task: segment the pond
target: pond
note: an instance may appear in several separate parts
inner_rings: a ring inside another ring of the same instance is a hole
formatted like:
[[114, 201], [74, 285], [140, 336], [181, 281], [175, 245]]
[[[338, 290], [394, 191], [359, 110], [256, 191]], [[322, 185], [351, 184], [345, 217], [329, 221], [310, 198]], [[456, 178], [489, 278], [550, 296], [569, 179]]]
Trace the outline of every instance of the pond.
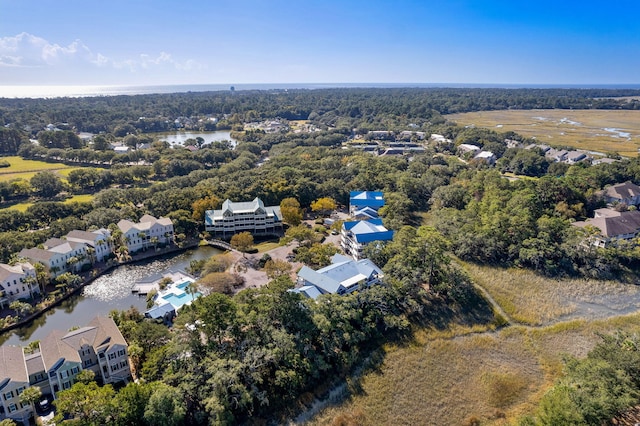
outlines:
[[236, 145], [237, 141], [230, 136], [230, 131], [219, 130], [221, 131], [205, 132], [195, 132], [183, 131], [172, 133], [163, 133], [156, 136], [159, 141], [166, 141], [171, 145], [183, 145], [186, 140], [200, 137], [204, 139], [204, 144], [209, 144], [213, 142], [225, 141], [226, 140], [231, 142], [234, 147]]
[[92, 283], [83, 288], [81, 294], [73, 296], [58, 306], [42, 315], [28, 325], [2, 334], [0, 338], [0, 344], [17, 345], [23, 346], [34, 340], [40, 340], [55, 329], [64, 331], [76, 326], [84, 326], [97, 315], [108, 315], [111, 310], [126, 310], [133, 306], [137, 308], [142, 312], [146, 310], [146, 298], [132, 293], [131, 289], [136, 281], [160, 276], [169, 271], [185, 270], [192, 260], [206, 259], [222, 252], [212, 247], [205, 246], [173, 256], [169, 256], [121, 266], [98, 278]]

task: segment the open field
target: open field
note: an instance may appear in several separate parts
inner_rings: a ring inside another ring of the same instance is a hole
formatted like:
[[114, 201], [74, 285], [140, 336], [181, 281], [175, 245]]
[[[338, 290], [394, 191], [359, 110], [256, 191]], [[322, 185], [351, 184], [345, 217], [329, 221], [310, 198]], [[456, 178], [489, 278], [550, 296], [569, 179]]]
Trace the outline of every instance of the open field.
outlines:
[[485, 425], [511, 425], [521, 416], [532, 413], [543, 394], [561, 373], [565, 354], [582, 358], [600, 339], [597, 334], [625, 330], [636, 333], [640, 332], [640, 288], [615, 282], [601, 282], [586, 280], [559, 280], [547, 279], [525, 270], [492, 268], [460, 263], [476, 283], [482, 286], [510, 317], [513, 325], [497, 331], [477, 327], [470, 329], [454, 325], [450, 330], [418, 329], [409, 345], [386, 345], [382, 364], [357, 379], [350, 379], [350, 398], [342, 404], [325, 409], [310, 424], [316, 425], [335, 424], [388, 425], [395, 424], [456, 425], [473, 424], [474, 419]]
[[26, 160], [16, 156], [11, 156], [9, 157], [0, 157], [3, 160], [10, 162], [10, 167], [4, 168], [0, 168], [0, 181], [8, 181], [17, 178], [21, 178], [25, 180], [29, 180], [38, 172], [47, 170], [52, 171], [60, 171], [68, 169], [78, 168], [58, 163], [50, 163], [42, 161], [30, 160]]
[[546, 278], [535, 274], [528, 270], [512, 268], [508, 269], [475, 265], [470, 263], [460, 263], [476, 283], [483, 287], [501, 307], [514, 323], [525, 325], [548, 325], [562, 320], [583, 318], [592, 319], [626, 314], [640, 310], [640, 287], [613, 281], [601, 281], [581, 279], [567, 279], [559, 280]]
[[[411, 345], [386, 347], [382, 365], [366, 374], [359, 380], [353, 380], [351, 398], [342, 405], [328, 408], [309, 423], [315, 425], [340, 424], [385, 425], [457, 425], [472, 424], [474, 418], [487, 425], [512, 425], [516, 419], [533, 411], [542, 396], [562, 371], [563, 357], [567, 354], [582, 358], [600, 340], [596, 333], [612, 333], [619, 329], [640, 333], [640, 313], [628, 316], [590, 322], [577, 320], [542, 328], [510, 327], [497, 332], [467, 335], [455, 338], [418, 341]], [[358, 423], [338, 422], [357, 417]]]
[[464, 113], [447, 115], [446, 118], [464, 126], [471, 125], [492, 129], [501, 132], [512, 131], [527, 137], [535, 138], [542, 143], [564, 146], [571, 146], [578, 149], [600, 152], [617, 152], [622, 155], [636, 157], [640, 144], [640, 111], [614, 110], [501, 110]]

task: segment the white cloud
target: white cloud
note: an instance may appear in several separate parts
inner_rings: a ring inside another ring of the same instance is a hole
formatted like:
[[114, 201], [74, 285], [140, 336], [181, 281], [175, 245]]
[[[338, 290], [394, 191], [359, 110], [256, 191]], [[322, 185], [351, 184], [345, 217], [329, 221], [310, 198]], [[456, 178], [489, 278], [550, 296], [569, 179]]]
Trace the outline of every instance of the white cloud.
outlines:
[[43, 38], [24, 32], [15, 36], [0, 37], [0, 67], [6, 68], [44, 68], [50, 70], [54, 69], [71, 73], [89, 70], [93, 68], [120, 70], [127, 70], [132, 73], [147, 72], [154, 70], [172, 70], [190, 71], [204, 69], [203, 65], [192, 59], [181, 61], [174, 59], [171, 54], [163, 51], [156, 55], [142, 53], [134, 57], [116, 59], [103, 54], [94, 52], [80, 40], [76, 40], [66, 46], [51, 42]]

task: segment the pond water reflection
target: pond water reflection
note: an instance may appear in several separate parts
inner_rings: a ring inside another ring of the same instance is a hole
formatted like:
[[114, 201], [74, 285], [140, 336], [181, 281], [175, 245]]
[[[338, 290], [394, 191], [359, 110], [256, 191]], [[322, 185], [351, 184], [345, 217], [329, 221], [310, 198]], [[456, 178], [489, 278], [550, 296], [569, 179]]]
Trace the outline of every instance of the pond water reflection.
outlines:
[[206, 259], [222, 251], [211, 247], [201, 247], [194, 250], [189, 250], [178, 255], [164, 257], [135, 264], [121, 266], [98, 278], [92, 283], [84, 288], [81, 294], [70, 298], [38, 318], [28, 325], [0, 335], [0, 344], [25, 345], [34, 340], [40, 340], [54, 329], [67, 330], [75, 326], [84, 326], [97, 315], [107, 315], [114, 309], [125, 310], [133, 306], [142, 311], [146, 310], [146, 298], [131, 293], [131, 289], [136, 281], [162, 275], [168, 271], [184, 270], [192, 260]]

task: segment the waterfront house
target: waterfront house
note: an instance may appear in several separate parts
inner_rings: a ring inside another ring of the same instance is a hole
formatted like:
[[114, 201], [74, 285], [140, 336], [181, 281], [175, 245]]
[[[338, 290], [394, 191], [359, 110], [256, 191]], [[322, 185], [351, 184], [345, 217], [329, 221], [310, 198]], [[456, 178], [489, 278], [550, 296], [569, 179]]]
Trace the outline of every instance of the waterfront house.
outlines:
[[361, 288], [365, 288], [378, 283], [383, 276], [382, 272], [370, 259], [355, 260], [340, 254], [335, 254], [331, 260], [331, 265], [315, 271], [305, 265], [298, 273], [297, 283], [299, 287], [293, 291], [314, 299], [323, 294], [339, 294], [341, 295], [350, 293]]
[[174, 231], [173, 224], [171, 219], [162, 217], [158, 219], [147, 214], [142, 216], [139, 222], [135, 223], [129, 220], [124, 219], [119, 221], [117, 225], [121, 231], [123, 240], [129, 252], [134, 253], [147, 248], [157, 246], [158, 244], [163, 245], [169, 244], [173, 241]]
[[43, 248], [53, 253], [57, 253], [61, 254], [65, 264], [60, 267], [66, 271], [74, 273], [80, 271], [83, 266], [91, 263], [88, 253], [89, 246], [85, 243], [73, 241], [69, 241], [65, 239], [55, 238], [51, 238], [43, 243]]
[[[37, 263], [42, 263], [52, 279], [65, 272], [72, 272], [77, 270], [87, 259], [86, 247], [83, 243], [65, 242], [58, 245], [44, 246], [50, 248], [35, 248], [23, 249], [18, 253], [19, 257], [28, 259], [32, 264]], [[52, 244], [52, 238], [45, 243]], [[60, 241], [65, 240], [54, 239]]]
[[29, 380], [25, 366], [23, 350], [21, 347], [5, 345], [0, 348], [0, 420], [9, 419], [20, 422], [25, 422], [31, 415], [33, 411], [33, 407], [27, 403], [20, 402], [20, 395], [29, 385]]
[[32, 298], [34, 293], [39, 293], [40, 289], [36, 280], [36, 276], [35, 267], [27, 262], [11, 265], [0, 263], [0, 306], [4, 306], [16, 300]]
[[[191, 303], [202, 295], [199, 291], [191, 291], [195, 281], [192, 277], [180, 272], [164, 275], [162, 279], [151, 282], [149, 288], [156, 288], [158, 292], [155, 297], [154, 302], [155, 306], [145, 312], [146, 318], [158, 319], [162, 319], [166, 322], [170, 322], [177, 313], [180, 308]], [[167, 279], [171, 281], [164, 290], [159, 288], [160, 282]], [[138, 285], [144, 285], [143, 282]]]
[[389, 230], [383, 226], [381, 219], [370, 219], [372, 220], [354, 221], [347, 221], [343, 223], [341, 233], [341, 246], [344, 252], [357, 260], [361, 258], [362, 251], [365, 245], [375, 241], [388, 241], [393, 239], [393, 231]]
[[637, 185], [629, 181], [623, 183], [612, 185], [605, 188], [604, 193], [604, 197], [606, 202], [611, 204], [616, 203], [630, 205], [640, 205], [640, 186]]
[[49, 382], [48, 387], [55, 398], [59, 391], [69, 389], [73, 384], [75, 378], [80, 371], [87, 369], [93, 371], [98, 382], [102, 384], [122, 382], [128, 381], [131, 375], [128, 360], [127, 343], [112, 318], [97, 316], [86, 326], [66, 333], [55, 330], [40, 341], [40, 351], [43, 363], [43, 367]]
[[233, 202], [228, 199], [224, 202], [221, 209], [215, 210], [208, 210], [205, 214], [205, 230], [216, 236], [220, 236], [224, 238], [240, 232], [249, 232], [255, 235], [274, 234], [279, 234], [282, 230], [282, 216], [279, 206], [264, 206], [263, 201], [256, 197], [252, 202]]
[[82, 243], [92, 248], [91, 254], [90, 252], [88, 257], [93, 258], [91, 262], [102, 262], [112, 254], [113, 248], [112, 244], [110, 242], [110, 231], [106, 229], [101, 229], [89, 232], [87, 231], [74, 230], [69, 232], [65, 237], [67, 241], [73, 242]]
[[640, 211], [631, 211], [619, 212], [612, 209], [604, 208], [595, 210], [595, 217], [582, 221], [573, 222], [572, 225], [583, 228], [591, 228], [597, 232], [589, 237], [591, 244], [600, 247], [605, 247], [623, 241], [628, 241], [633, 239], [640, 234]]

